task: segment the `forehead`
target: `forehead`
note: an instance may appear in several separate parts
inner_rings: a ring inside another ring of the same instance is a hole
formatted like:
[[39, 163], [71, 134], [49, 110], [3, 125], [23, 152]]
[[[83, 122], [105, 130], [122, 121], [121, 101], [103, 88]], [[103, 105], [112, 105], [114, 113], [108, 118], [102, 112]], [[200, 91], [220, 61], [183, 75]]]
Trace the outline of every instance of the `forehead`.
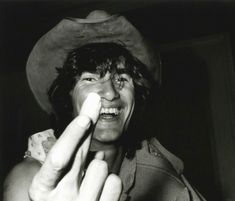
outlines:
[[108, 58], [105, 60], [98, 62], [100, 63], [96, 62], [89, 63], [86, 68], [83, 69], [82, 74], [83, 72], [87, 72], [94, 73], [102, 75], [101, 76], [107, 73], [107, 72], [121, 74], [121, 73], [125, 73], [129, 74], [130, 70], [130, 65], [127, 64], [126, 59], [122, 56], [120, 56], [116, 58]]
[[111, 71], [109, 72], [115, 71], [119, 73], [121, 71], [126, 71], [124, 72], [132, 71], [133, 63], [134, 65], [134, 60], [132, 54], [123, 46], [119, 44], [111, 43], [92, 43], [81, 47], [75, 50], [69, 54], [68, 62], [67, 63], [73, 68], [77, 69], [78, 74], [80, 74], [84, 72], [104, 72]]

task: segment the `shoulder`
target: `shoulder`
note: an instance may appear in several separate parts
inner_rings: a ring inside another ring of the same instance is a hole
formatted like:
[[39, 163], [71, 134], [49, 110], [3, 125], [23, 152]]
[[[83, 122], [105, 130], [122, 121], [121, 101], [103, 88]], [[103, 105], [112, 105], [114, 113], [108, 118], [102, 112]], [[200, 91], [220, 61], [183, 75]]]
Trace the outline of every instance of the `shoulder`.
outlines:
[[[135, 183], [130, 193], [134, 200], [159, 200], [163, 201], [174, 200], [191, 200], [190, 196], [192, 193], [185, 184], [181, 177], [183, 169], [183, 164], [181, 160], [170, 152], [160, 144], [156, 137], [148, 140], [144, 140], [140, 149], [136, 153], [136, 162]], [[198, 199], [194, 199], [195, 201]]]
[[[138, 170], [136, 173], [136, 180], [139, 180], [141, 182], [141, 186], [137, 187], [137, 191], [141, 192], [140, 188], [144, 189], [146, 187], [147, 189], [151, 186], [156, 188], [158, 193], [162, 190], [162, 192], [167, 192], [165, 198], [161, 197], [162, 198], [158, 200], [190, 200], [199, 201], [205, 200], [189, 183], [183, 175], [184, 164], [183, 164], [182, 160], [170, 152], [164, 147], [160, 143], [156, 138], [151, 138], [150, 140], [146, 140], [142, 142], [142, 147], [137, 153], [137, 166]], [[150, 198], [155, 196], [154, 191], [152, 195], [150, 192]]]
[[172, 165], [178, 174], [182, 174], [184, 169], [184, 164], [182, 160], [168, 150], [162, 145], [160, 143], [156, 138], [152, 138], [150, 141], [150, 142], [153, 146], [158, 148], [158, 149], [167, 159]]
[[149, 163], [152, 165], [158, 166], [162, 168], [173, 169], [178, 175], [182, 174], [184, 167], [184, 165], [181, 159], [176, 156], [169, 151], [163, 146], [160, 143], [156, 138], [152, 138], [148, 140], [144, 140], [142, 143], [142, 147], [137, 153], [137, 160], [139, 157], [139, 161], [143, 163]]
[[34, 176], [38, 171], [40, 169], [41, 165], [38, 161], [31, 159], [25, 159], [25, 160], [18, 164], [11, 170], [6, 179], [4, 183], [4, 201], [19, 201], [17, 200], [23, 201], [27, 201], [29, 200], [28, 195], [28, 190], [32, 180]]
[[156, 138], [152, 138], [147, 140], [142, 141], [142, 143], [141, 148], [136, 151], [136, 161], [138, 172], [145, 176], [149, 175], [149, 178], [161, 177], [158, 175], [160, 175], [166, 179], [166, 178], [170, 181], [178, 183], [181, 187], [182, 183], [182, 182], [180, 177], [183, 171], [183, 162], [178, 158], [172, 154], [166, 149], [162, 146]]

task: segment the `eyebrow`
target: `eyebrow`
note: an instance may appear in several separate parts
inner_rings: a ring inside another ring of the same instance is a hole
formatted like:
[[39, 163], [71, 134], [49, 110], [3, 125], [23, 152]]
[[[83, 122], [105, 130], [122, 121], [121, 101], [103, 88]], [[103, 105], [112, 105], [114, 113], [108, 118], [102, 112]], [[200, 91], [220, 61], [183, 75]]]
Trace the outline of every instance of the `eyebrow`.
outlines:
[[119, 74], [130, 74], [127, 69], [128, 68], [122, 68], [120, 69], [116, 69], [116, 72]]
[[[127, 68], [117, 68], [112, 70], [115, 70], [113, 72], [119, 74], [126, 74], [130, 75], [130, 73]], [[99, 75], [103, 73], [99, 72], [99, 70], [92, 70], [90, 71], [83, 71], [81, 74], [81, 75], [85, 73], [95, 74]], [[113, 73], [111, 72], [108, 70], [107, 69], [106, 73], [108, 72]]]

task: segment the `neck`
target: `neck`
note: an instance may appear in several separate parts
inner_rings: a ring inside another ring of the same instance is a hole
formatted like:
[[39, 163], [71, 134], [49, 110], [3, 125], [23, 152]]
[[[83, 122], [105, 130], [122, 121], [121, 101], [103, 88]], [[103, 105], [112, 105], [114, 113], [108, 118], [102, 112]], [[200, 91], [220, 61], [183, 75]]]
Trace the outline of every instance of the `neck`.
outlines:
[[104, 159], [107, 163], [108, 164], [109, 172], [115, 173], [118, 174], [120, 168], [124, 155], [123, 147], [118, 143], [102, 143], [94, 139], [92, 139], [90, 150], [91, 154], [93, 152], [103, 151], [104, 153]]

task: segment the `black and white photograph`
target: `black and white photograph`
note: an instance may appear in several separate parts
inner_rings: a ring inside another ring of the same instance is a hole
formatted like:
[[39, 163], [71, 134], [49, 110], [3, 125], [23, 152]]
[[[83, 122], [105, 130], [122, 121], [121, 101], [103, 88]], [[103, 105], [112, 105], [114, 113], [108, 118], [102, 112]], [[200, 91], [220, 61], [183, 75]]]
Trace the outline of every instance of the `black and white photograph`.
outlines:
[[222, 1], [203, 0], [123, 0], [119, 1], [77, 0], [1, 0], [0, 5], [0, 163], [1, 200], [6, 201], [212, 201], [235, 201], [235, 28], [235, 4], [232, 0]]

